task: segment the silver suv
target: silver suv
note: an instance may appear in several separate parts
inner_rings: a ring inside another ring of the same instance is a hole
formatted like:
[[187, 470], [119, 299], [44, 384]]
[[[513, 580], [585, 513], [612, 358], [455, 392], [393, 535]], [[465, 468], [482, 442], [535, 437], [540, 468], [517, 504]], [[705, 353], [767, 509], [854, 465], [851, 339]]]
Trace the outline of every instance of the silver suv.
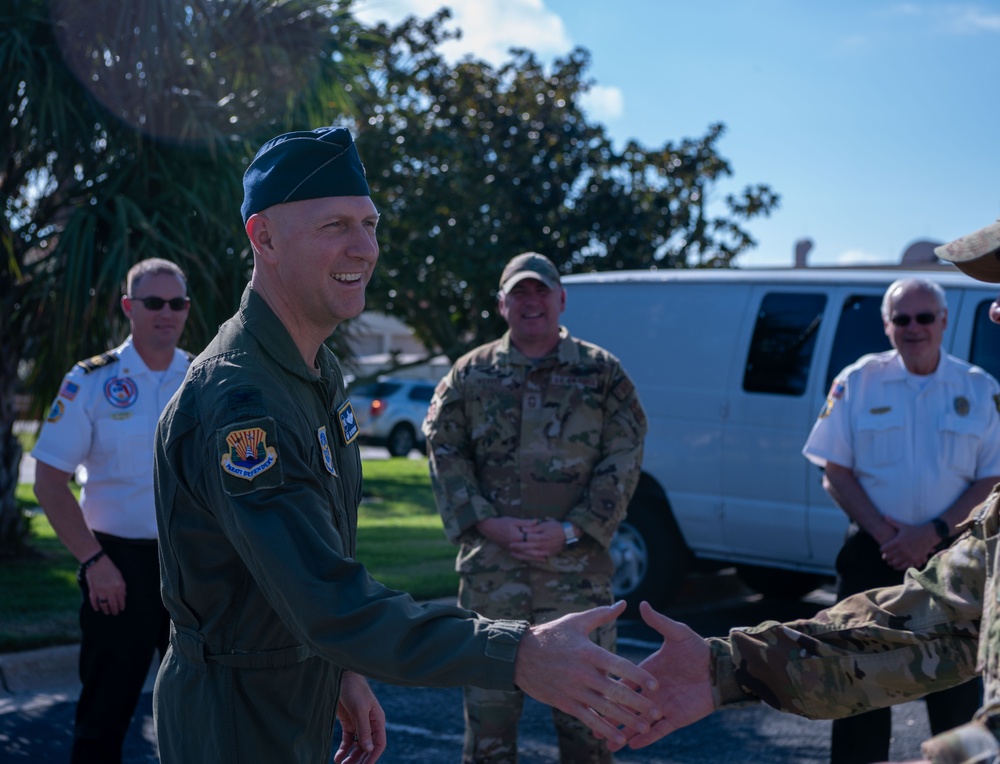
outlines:
[[420, 430], [436, 385], [430, 381], [399, 378], [381, 378], [377, 381], [359, 386], [350, 391], [349, 396], [360, 429], [359, 440], [363, 444], [385, 446], [392, 456], [406, 456], [415, 448], [425, 448], [425, 440]]

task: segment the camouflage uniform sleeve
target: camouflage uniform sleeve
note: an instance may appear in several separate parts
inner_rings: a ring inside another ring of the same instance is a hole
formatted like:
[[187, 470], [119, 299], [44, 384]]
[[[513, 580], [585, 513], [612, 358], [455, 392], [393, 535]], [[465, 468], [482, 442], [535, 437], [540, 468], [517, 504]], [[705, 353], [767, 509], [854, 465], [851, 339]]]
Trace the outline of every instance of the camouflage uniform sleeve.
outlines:
[[481, 493], [475, 470], [471, 438], [456, 373], [454, 368], [437, 386], [422, 429], [427, 439], [427, 448], [432, 485], [438, 509], [443, 521], [445, 531], [450, 541], [459, 543], [463, 534], [482, 520], [498, 516], [496, 509]]
[[608, 548], [619, 525], [626, 515], [628, 504], [638, 483], [642, 460], [644, 440], [647, 430], [647, 420], [634, 385], [617, 361], [613, 367], [601, 434], [601, 458], [594, 467], [582, 501], [567, 513], [566, 518], [600, 543], [604, 548]]
[[969, 532], [951, 547], [935, 556], [923, 571], [909, 570], [903, 585], [865, 592], [851, 597], [809, 619], [784, 623], [766, 622], [756, 627], [733, 630], [727, 640], [711, 639], [713, 691], [717, 708], [736, 707], [758, 699], [777, 709], [813, 719], [837, 718], [918, 698], [968, 680], [977, 674], [977, 653], [986, 579], [986, 542]]

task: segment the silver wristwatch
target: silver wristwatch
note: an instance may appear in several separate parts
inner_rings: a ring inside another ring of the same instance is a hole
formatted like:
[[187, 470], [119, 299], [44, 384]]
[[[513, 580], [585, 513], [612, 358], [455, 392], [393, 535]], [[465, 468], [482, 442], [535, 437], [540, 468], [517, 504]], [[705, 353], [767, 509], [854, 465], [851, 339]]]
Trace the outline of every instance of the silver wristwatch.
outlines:
[[577, 542], [579, 538], [572, 523], [568, 521], [564, 521], [562, 524], [565, 538], [565, 544], [568, 546]]

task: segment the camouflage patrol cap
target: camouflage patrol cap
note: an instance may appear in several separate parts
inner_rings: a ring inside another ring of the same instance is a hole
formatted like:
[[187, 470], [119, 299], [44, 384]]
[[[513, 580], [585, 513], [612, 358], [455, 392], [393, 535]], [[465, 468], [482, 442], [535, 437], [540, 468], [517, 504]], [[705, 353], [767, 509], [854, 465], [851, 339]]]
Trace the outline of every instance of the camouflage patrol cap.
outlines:
[[1000, 220], [992, 224], [949, 243], [935, 248], [934, 252], [941, 259], [952, 263], [967, 274], [978, 280], [993, 283], [1000, 283]]
[[555, 265], [546, 256], [533, 252], [527, 252], [518, 255], [511, 259], [505, 267], [500, 280], [500, 291], [506, 295], [516, 284], [525, 279], [532, 278], [539, 280], [551, 289], [555, 289], [561, 286], [560, 275]]

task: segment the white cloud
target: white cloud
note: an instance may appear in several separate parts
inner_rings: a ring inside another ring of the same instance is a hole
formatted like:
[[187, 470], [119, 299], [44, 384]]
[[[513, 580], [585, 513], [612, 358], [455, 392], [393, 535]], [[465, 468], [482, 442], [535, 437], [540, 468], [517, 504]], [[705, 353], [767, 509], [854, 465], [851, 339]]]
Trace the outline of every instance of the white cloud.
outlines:
[[928, 20], [932, 29], [949, 34], [970, 34], [980, 32], [1000, 32], [1000, 14], [986, 6], [969, 3], [950, 3], [934, 6], [911, 3], [898, 3], [886, 9], [883, 15], [920, 17]]
[[915, 16], [922, 15], [924, 11], [918, 4], [912, 3], [898, 3], [884, 10], [886, 15], [906, 15]]
[[874, 264], [887, 263], [885, 255], [878, 255], [855, 248], [846, 250], [838, 254], [833, 257], [833, 264], [840, 265], [853, 265]]
[[950, 9], [950, 27], [957, 33], [994, 32], [1000, 32], [1000, 13], [985, 11], [976, 7], [957, 6]]
[[[497, 66], [509, 59], [509, 49], [513, 47], [525, 48], [535, 53], [542, 62], [569, 52], [573, 46], [560, 16], [545, 7], [544, 0], [453, 0], [449, 3], [438, 0], [357, 0], [352, 9], [357, 18], [367, 25], [381, 21], [397, 23], [410, 14], [424, 19], [445, 5], [452, 10], [452, 18], [447, 27], [462, 29], [462, 39], [442, 44], [441, 51], [449, 61], [454, 62], [468, 54]], [[624, 112], [624, 95], [619, 87], [595, 85], [581, 99], [582, 108], [595, 120], [605, 122], [623, 117]]]
[[453, 0], [449, 3], [438, 0], [360, 0], [352, 7], [356, 16], [365, 23], [380, 21], [398, 22], [408, 15], [427, 17], [444, 5], [452, 9], [452, 19], [447, 27], [462, 29], [462, 39], [444, 44], [441, 50], [448, 59], [454, 61], [469, 53], [494, 65], [502, 63], [509, 58], [508, 52], [511, 47], [524, 47], [534, 52], [543, 60], [566, 53], [573, 47], [561, 18], [545, 7], [543, 0]]
[[581, 106], [591, 117], [600, 122], [605, 122], [620, 118], [624, 112], [624, 96], [620, 88], [612, 86], [593, 85], [580, 99]]

